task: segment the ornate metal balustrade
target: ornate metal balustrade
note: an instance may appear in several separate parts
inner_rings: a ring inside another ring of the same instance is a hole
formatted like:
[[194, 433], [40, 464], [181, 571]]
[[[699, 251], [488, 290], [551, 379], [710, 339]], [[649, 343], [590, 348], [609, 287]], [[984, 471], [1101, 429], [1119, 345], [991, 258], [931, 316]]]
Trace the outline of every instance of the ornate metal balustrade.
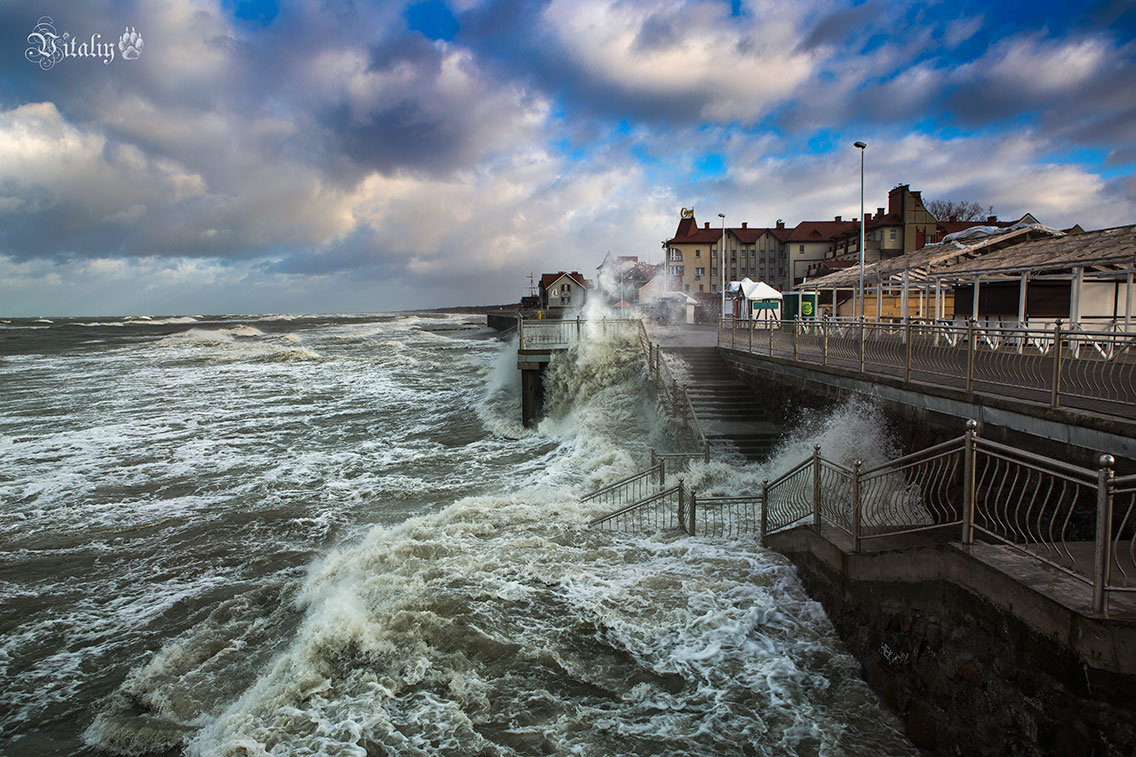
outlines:
[[898, 377], [910, 382], [951, 387], [1046, 403], [1053, 407], [1107, 403], [1107, 409], [1136, 418], [1136, 333], [1118, 324], [1093, 329], [1071, 328], [1058, 321], [1050, 328], [1023, 328], [913, 319], [901, 322], [826, 319], [787, 321], [770, 328], [766, 322], [738, 320], [719, 322], [718, 346], [807, 363], [837, 366], [879, 376]]
[[701, 497], [679, 484], [626, 505], [592, 521], [592, 525], [633, 531], [679, 529], [690, 535], [725, 536], [768, 535], [798, 527], [832, 527], [849, 535], [853, 552], [860, 552], [867, 541], [918, 533], [925, 539], [973, 544], [976, 539], [1010, 549], [1027, 559], [1039, 561], [1080, 581], [1091, 590], [1093, 612], [1107, 614], [1111, 594], [1136, 592], [1136, 476], [1114, 477], [1112, 456], [1103, 455], [1096, 471], [1020, 450], [978, 436], [973, 420], [964, 435], [865, 470], [859, 460], [849, 467], [824, 458], [818, 445], [814, 454], [771, 482], [764, 482], [760, 494], [736, 497]]

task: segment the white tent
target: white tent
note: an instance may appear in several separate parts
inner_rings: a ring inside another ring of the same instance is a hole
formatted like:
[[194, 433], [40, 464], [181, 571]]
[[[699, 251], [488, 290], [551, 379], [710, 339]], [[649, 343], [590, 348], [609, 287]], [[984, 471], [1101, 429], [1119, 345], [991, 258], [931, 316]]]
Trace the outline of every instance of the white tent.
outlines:
[[739, 281], [731, 281], [727, 287], [727, 293], [734, 299], [742, 300], [743, 305], [739, 317], [762, 321], [778, 321], [780, 317], [780, 304], [783, 297], [781, 292], [766, 283], [753, 281], [747, 277]]

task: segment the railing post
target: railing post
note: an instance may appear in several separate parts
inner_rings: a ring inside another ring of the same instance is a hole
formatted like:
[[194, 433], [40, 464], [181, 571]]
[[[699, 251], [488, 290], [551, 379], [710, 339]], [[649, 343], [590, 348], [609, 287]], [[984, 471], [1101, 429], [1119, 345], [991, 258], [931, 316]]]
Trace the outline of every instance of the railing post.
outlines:
[[1060, 397], [1061, 365], [1062, 341], [1062, 331], [1060, 318], [1054, 324], [1054, 341], [1052, 349], [1053, 358], [1052, 377], [1051, 400], [1051, 407], [1059, 407]]
[[762, 480], [761, 495], [760, 537], [761, 545], [765, 543], [766, 537], [768, 530], [768, 479]]
[[696, 536], [696, 508], [697, 508], [695, 492], [692, 490], [690, 497], [689, 510], [688, 514], [689, 518], [689, 525], [688, 532], [690, 536]]
[[852, 494], [853, 498], [852, 529], [852, 533], [853, 551], [858, 553], [861, 549], [861, 531], [862, 513], [861, 490], [861, 477], [862, 461], [858, 460], [853, 463], [853, 483]]
[[975, 343], [976, 323], [973, 318], [968, 321], [968, 335], [966, 385], [966, 392], [973, 392], [976, 345]]
[[737, 321], [735, 319], [731, 321], [731, 341], [730, 345], [731, 349], [735, 349], [736, 335], [736, 327]]
[[704, 462], [709, 465], [710, 459], [710, 445], [708, 441], [704, 441]]
[[677, 381], [672, 379], [671, 395], [672, 399], [672, 415], [677, 418], [679, 414], [679, 410], [678, 406], [679, 402], [678, 388]]
[[973, 532], [976, 486], [976, 446], [975, 442], [977, 423], [974, 419], [969, 419], [966, 424], [964, 443], [963, 478], [962, 529], [961, 539], [963, 543], [968, 545], [973, 544]]
[[522, 349], [524, 348], [523, 327], [523, 317], [518, 313], [517, 320], [518, 346]]
[[814, 445], [813, 464], [813, 525], [815, 529], [819, 531], [821, 524], [821, 471], [820, 444]]
[[684, 489], [683, 479], [678, 479], [678, 490], [677, 494], [678, 500], [678, 520], [680, 525], [685, 532], [685, 512]]
[[904, 327], [905, 331], [904, 337], [905, 343], [905, 381], [910, 383], [911, 377], [912, 355], [911, 326], [910, 321], [905, 319]]
[[688, 411], [690, 407], [689, 399], [687, 390], [689, 385], [684, 385], [682, 391], [682, 396], [683, 400], [682, 407], [682, 415], [684, 426], [690, 429], [690, 421], [688, 417]]
[[665, 488], [665, 458], [658, 460], [659, 480], [659, 485], [660, 489]]
[[822, 321], [821, 326], [823, 334], [823, 365], [828, 366], [828, 351], [829, 329], [830, 323]]
[[649, 468], [653, 470], [656, 466], [657, 463], [655, 450], [656, 449], [652, 448], [649, 450], [650, 454], [650, 461]]
[[1093, 614], [1108, 615], [1108, 586], [1112, 555], [1112, 529], [1113, 501], [1112, 484], [1114, 459], [1113, 455], [1103, 454], [1099, 459], [1097, 503], [1097, 514], [1095, 548], [1095, 559], [1093, 581]]
[[751, 354], [753, 351], [753, 342], [754, 322], [752, 319], [749, 321], [748, 338], [748, 350]]
[[793, 358], [794, 362], [798, 360], [798, 328], [799, 322], [796, 316], [793, 321], [792, 330], [792, 336]]
[[581, 335], [581, 320], [580, 316], [576, 316], [576, 332], [577, 340], [579, 340]]
[[769, 334], [768, 345], [768, 353], [771, 358], [773, 354], [774, 330], [771, 324], [768, 330]]
[[865, 368], [865, 326], [862, 314], [859, 320], [859, 369], [862, 374]]

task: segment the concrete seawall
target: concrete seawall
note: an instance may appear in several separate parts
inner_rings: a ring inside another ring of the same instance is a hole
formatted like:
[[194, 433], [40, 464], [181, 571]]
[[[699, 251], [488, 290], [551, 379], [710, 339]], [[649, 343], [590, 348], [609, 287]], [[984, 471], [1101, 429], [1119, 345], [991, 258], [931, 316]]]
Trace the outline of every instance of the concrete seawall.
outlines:
[[807, 527], [769, 536], [766, 545], [787, 555], [797, 567], [807, 591], [822, 604], [838, 632], [863, 665], [865, 677], [889, 707], [906, 720], [909, 737], [921, 748], [947, 754], [1097, 755], [1136, 754], [1136, 623], [1093, 617], [1041, 593], [997, 569], [981, 545], [938, 544], [868, 553], [853, 553]]

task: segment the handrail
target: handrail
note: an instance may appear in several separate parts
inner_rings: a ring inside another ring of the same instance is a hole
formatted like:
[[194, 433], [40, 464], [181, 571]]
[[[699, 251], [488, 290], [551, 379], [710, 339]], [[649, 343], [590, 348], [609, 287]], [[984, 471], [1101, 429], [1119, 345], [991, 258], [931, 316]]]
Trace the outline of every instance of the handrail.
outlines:
[[589, 527], [602, 524], [657, 503], [673, 495], [680, 501], [680, 511], [682, 507], [682, 501], [685, 491], [684, 484], [680, 481], [675, 486], [662, 490], [610, 512], [592, 519], [588, 523]]
[[661, 484], [664, 474], [664, 465], [661, 461], [646, 469], [633, 474], [625, 478], [607, 485], [579, 498], [579, 502], [584, 503], [601, 497], [620, 488], [636, 483], [646, 478], [657, 475]]
[[645, 342], [644, 346], [647, 352], [649, 370], [652, 353], [656, 356], [655, 360], [656, 372], [656, 382], [667, 394], [671, 401], [672, 413], [681, 418], [690, 429], [697, 443], [702, 449], [703, 458], [708, 460], [709, 452], [709, 445], [700, 421], [690, 400], [685, 385], [680, 392], [678, 383], [674, 378], [666, 361], [662, 357], [659, 345], [652, 346], [644, 324], [640, 321], [642, 338]]
[[1078, 477], [1081, 483], [1088, 485], [1096, 485], [1097, 472], [1063, 461], [1033, 453], [1016, 447], [1012, 447], [992, 440], [978, 437], [974, 440], [980, 449], [988, 449], [1009, 456], [1021, 459], [1038, 467], [1045, 466], [1061, 469], [1068, 475]]
[[886, 462], [874, 467], [861, 471], [861, 475], [866, 477], [882, 470], [902, 467], [912, 462], [917, 462], [928, 456], [953, 447], [961, 447], [965, 439], [965, 435], [955, 438]]

